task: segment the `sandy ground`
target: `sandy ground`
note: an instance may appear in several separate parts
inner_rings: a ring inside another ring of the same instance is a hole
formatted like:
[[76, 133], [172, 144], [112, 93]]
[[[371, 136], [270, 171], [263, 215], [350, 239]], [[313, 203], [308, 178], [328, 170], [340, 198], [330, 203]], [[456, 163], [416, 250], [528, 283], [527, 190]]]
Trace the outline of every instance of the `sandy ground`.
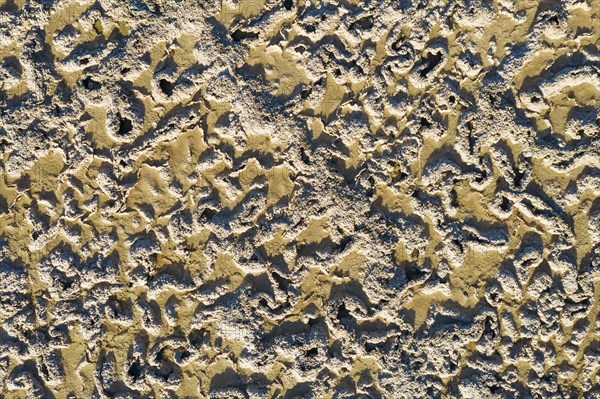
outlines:
[[473, 398], [600, 398], [600, 1], [416, 0], [282, 0], [0, 0], [0, 398]]

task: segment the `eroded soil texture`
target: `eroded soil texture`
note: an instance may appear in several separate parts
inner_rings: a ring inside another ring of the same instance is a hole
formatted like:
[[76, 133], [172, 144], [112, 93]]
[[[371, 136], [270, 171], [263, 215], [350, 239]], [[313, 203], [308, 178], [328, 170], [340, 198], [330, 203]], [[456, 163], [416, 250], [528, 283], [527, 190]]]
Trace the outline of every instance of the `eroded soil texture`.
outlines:
[[600, 398], [600, 170], [600, 0], [469, 0], [320, 0], [0, 0], [0, 398], [285, 398], [471, 398]]

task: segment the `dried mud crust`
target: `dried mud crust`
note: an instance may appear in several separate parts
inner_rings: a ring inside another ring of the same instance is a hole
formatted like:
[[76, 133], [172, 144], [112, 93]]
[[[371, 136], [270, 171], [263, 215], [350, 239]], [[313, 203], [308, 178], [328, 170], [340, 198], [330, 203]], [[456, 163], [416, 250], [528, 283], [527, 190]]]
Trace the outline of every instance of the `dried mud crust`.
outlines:
[[599, 272], [600, 244], [600, 1], [446, 1], [150, 0], [42, 1], [0, 1], [0, 163], [0, 398], [600, 398]]

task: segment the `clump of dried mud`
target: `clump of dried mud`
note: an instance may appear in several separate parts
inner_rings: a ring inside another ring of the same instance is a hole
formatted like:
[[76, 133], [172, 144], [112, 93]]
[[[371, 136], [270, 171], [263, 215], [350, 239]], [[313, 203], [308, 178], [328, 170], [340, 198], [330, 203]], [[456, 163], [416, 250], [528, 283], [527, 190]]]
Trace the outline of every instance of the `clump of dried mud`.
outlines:
[[0, 9], [0, 145], [2, 150], [0, 192], [0, 397], [14, 398], [599, 398], [600, 192], [600, 0], [533, 1], [439, 1], [165, 0], [3, 0]]

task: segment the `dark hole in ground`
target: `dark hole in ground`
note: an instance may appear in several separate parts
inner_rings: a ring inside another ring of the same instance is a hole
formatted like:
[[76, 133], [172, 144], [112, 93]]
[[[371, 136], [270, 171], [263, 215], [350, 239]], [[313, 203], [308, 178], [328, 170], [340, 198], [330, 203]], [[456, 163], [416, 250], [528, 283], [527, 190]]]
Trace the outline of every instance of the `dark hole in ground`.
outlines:
[[128, 371], [128, 375], [129, 375], [136, 381], [140, 378], [143, 372], [143, 368], [138, 362], [134, 362], [129, 368]]
[[92, 77], [88, 76], [83, 81], [83, 85], [86, 89], [91, 90], [97, 90], [101, 88], [101, 84], [93, 79]]
[[509, 200], [505, 197], [503, 195], [502, 199], [502, 203], [501, 201], [500, 207], [504, 212], [508, 211], [510, 208], [510, 204]]
[[410, 266], [406, 268], [406, 276], [408, 281], [418, 281], [422, 279], [426, 274], [426, 272], [418, 269], [418, 268], [412, 265], [410, 265]]
[[238, 42], [245, 39], [254, 39], [258, 38], [258, 34], [254, 32], [248, 32], [244, 31], [238, 29], [238, 30], [234, 31], [231, 35], [234, 41]]
[[458, 201], [458, 195], [455, 189], [453, 188], [450, 193], [450, 200], [451, 204], [453, 207], [457, 207], [459, 206]]
[[345, 306], [345, 304], [341, 303], [343, 304], [339, 307], [337, 315], [337, 319], [341, 321], [344, 319], [352, 319], [352, 316]]
[[301, 156], [301, 160], [306, 164], [310, 164], [310, 159], [306, 152], [306, 151], [302, 146], [300, 149]]
[[438, 53], [427, 53], [423, 59], [425, 62], [425, 66], [421, 71], [419, 76], [424, 77], [430, 72], [439, 64], [443, 57], [442, 53], [440, 52], [436, 52]]
[[313, 357], [317, 355], [318, 355], [318, 349], [316, 348], [312, 348], [306, 351], [306, 357]]
[[217, 211], [210, 208], [207, 208], [202, 211], [200, 218], [206, 220], [213, 220], [211, 219], [216, 215]]
[[350, 29], [357, 29], [367, 30], [373, 27], [373, 18], [370, 16], [366, 16], [354, 22], [350, 25]]
[[173, 92], [174, 84], [171, 82], [165, 79], [161, 79], [159, 82], [159, 86], [161, 90], [164, 93], [168, 96], [171, 96]]
[[119, 128], [118, 133], [120, 135], [125, 135], [131, 132], [133, 128], [132, 121], [127, 118], [121, 117], [120, 120]]

